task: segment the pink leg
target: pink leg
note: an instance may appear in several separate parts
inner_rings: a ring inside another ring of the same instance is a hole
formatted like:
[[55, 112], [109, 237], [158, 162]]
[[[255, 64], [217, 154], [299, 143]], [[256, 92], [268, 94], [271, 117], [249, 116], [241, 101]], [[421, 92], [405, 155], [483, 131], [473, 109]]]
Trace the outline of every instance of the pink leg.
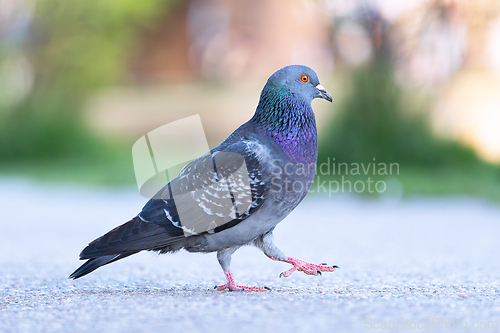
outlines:
[[227, 283], [223, 285], [217, 286], [214, 289], [221, 291], [227, 288], [231, 291], [262, 291], [271, 290], [270, 288], [264, 287], [250, 287], [237, 285], [234, 280], [234, 278], [231, 272], [232, 271], [226, 271], [225, 273], [224, 271], [227, 281]]
[[291, 275], [295, 270], [302, 271], [309, 275], [321, 275], [321, 272], [332, 272], [339, 267], [335, 265], [333, 266], [328, 266], [325, 264], [318, 265], [310, 263], [291, 257], [289, 257], [285, 260], [280, 260], [276, 258], [272, 257], [270, 259], [282, 261], [292, 264], [293, 266], [292, 268], [280, 274], [280, 278], [283, 277], [287, 277]]

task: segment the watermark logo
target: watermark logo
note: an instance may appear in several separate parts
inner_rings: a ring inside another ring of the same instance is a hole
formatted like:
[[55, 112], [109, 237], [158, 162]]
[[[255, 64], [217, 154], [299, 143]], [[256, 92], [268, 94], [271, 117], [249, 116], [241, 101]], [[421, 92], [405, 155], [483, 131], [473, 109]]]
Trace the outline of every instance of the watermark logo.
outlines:
[[148, 133], [135, 142], [132, 148], [132, 152], [135, 175], [140, 194], [148, 199], [153, 198], [160, 189], [178, 174], [186, 163], [194, 159], [199, 157], [209, 151], [209, 147], [199, 115], [184, 118], [162, 126]]
[[162, 126], [148, 133], [135, 142], [132, 148], [133, 161], [137, 184], [140, 194], [149, 199], [163, 200], [165, 207], [162, 214], [173, 224], [182, 229], [186, 237], [215, 229], [220, 226], [241, 216], [249, 210], [252, 200], [250, 179], [244, 157], [238, 153], [226, 152], [210, 152], [208, 144], [199, 115], [195, 115]]
[[[324, 193], [330, 196], [339, 193], [373, 193], [382, 194], [386, 192], [390, 186], [390, 192], [400, 191], [399, 185], [395, 178], [400, 173], [400, 167], [398, 163], [393, 163], [377, 162], [375, 158], [370, 162], [337, 163], [334, 158], [328, 158], [320, 164], [313, 163], [285, 163], [281, 160], [277, 159], [273, 160], [272, 164], [274, 169], [273, 173], [274, 177], [272, 181], [274, 191], [301, 192], [307, 189], [309, 193]], [[304, 176], [316, 174], [316, 183], [311, 180], [304, 181]], [[385, 180], [379, 180], [382, 176]]]

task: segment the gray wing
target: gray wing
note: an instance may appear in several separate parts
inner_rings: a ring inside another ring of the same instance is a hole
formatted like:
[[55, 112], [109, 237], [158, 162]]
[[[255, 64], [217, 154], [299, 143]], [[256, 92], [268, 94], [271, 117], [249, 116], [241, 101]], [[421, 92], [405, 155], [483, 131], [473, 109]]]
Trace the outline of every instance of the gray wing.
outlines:
[[216, 233], [236, 225], [258, 210], [264, 202], [269, 187], [271, 173], [266, 172], [268, 166], [262, 162], [261, 158], [257, 152], [261, 152], [266, 148], [254, 141], [242, 141], [226, 147], [222, 150], [214, 150], [191, 162], [183, 169], [179, 175], [168, 184], [152, 199], [145, 205], [138, 217], [145, 222], [151, 222], [162, 226], [169, 236], [191, 236], [206, 233]]

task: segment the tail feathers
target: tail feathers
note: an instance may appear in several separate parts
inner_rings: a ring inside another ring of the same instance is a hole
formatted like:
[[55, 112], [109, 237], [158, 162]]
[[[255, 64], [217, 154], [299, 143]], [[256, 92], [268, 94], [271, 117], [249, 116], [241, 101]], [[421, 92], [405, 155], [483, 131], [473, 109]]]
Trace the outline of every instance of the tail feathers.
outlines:
[[102, 266], [124, 258], [144, 250], [161, 250], [184, 239], [184, 236], [170, 236], [163, 227], [151, 222], [146, 222], [137, 217], [123, 224], [110, 231], [92, 242], [80, 253], [80, 259], [88, 259], [86, 262], [70, 275], [69, 279], [76, 279], [88, 274], [93, 271]]
[[168, 235], [163, 227], [151, 222], [144, 222], [136, 216], [134, 219], [114, 229], [90, 243], [80, 254], [80, 259], [90, 259], [100, 257], [116, 255], [124, 253], [136, 252], [146, 250], [161, 248], [185, 238], [184, 236], [172, 236]]
[[90, 273], [100, 267], [129, 256], [134, 254], [138, 252], [133, 252], [129, 253], [104, 256], [87, 260], [87, 261], [70, 275], [68, 279], [77, 279]]

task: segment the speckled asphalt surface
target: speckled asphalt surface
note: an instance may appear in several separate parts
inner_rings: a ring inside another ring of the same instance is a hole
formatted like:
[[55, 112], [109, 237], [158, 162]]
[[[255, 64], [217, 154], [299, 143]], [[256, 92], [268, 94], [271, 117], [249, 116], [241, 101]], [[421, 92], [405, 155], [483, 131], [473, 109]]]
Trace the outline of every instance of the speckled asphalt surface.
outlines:
[[66, 278], [81, 263], [77, 258], [82, 248], [90, 241], [136, 214], [145, 202], [133, 189], [110, 190], [79, 187], [38, 185], [23, 181], [0, 179], [0, 203], [2, 216], [0, 239], [0, 332], [309, 332], [418, 331], [477, 331], [498, 332], [500, 324], [500, 206], [469, 198], [411, 198], [401, 202], [368, 200], [352, 197], [308, 197], [275, 231], [275, 242], [286, 254], [317, 263], [325, 262], [341, 266], [340, 270], [317, 277], [295, 272], [288, 278], [277, 278], [289, 265], [271, 261], [255, 248], [248, 247], [238, 250], [233, 257], [233, 269], [237, 283], [272, 287], [271, 292], [251, 293], [216, 292], [212, 287], [225, 281], [214, 254], [190, 254], [185, 252], [160, 256], [150, 253], [142, 253], [102, 268], [82, 279], [71, 281]]

